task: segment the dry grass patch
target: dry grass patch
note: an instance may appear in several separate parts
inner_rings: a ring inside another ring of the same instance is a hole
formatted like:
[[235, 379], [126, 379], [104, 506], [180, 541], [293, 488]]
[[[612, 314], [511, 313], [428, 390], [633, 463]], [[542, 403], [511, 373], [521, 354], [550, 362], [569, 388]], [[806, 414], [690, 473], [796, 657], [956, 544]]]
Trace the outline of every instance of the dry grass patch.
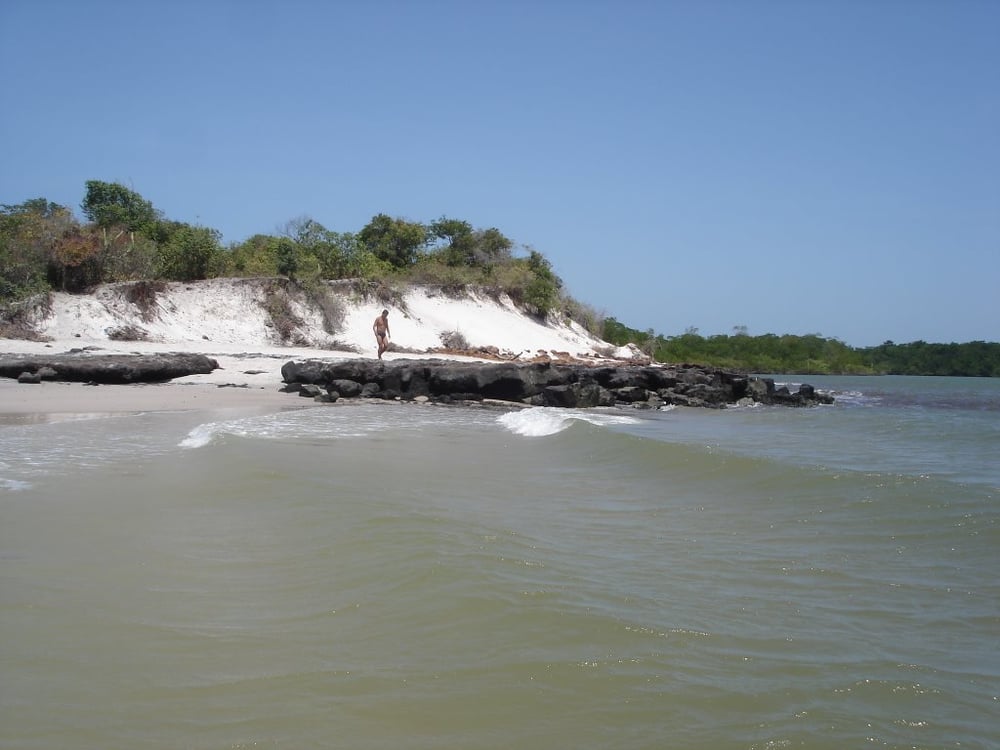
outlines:
[[146, 341], [149, 337], [149, 333], [144, 329], [140, 327], [131, 325], [125, 325], [118, 327], [107, 329], [106, 334], [110, 340], [119, 341]]
[[264, 288], [264, 298], [261, 304], [268, 315], [271, 324], [280, 342], [284, 344], [307, 345], [298, 329], [305, 323], [293, 310], [290, 297], [285, 286], [277, 282], [269, 282]]
[[38, 332], [35, 321], [45, 318], [52, 310], [52, 293], [46, 292], [5, 305], [0, 305], [0, 338], [15, 339], [40, 342], [51, 341], [51, 337], [45, 336]]
[[440, 334], [440, 339], [442, 344], [446, 350], [457, 351], [463, 351], [467, 350], [471, 347], [464, 335], [459, 331], [445, 331]]
[[135, 282], [127, 286], [124, 293], [125, 299], [139, 309], [141, 319], [148, 323], [157, 318], [157, 296], [166, 290], [166, 282], [159, 280], [144, 280]]

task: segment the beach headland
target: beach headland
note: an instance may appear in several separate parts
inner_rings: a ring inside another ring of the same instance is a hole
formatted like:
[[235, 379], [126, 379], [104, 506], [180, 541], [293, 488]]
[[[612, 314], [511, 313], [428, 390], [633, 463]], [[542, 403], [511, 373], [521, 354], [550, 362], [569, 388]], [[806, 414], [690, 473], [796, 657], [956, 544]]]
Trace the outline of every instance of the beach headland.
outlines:
[[283, 391], [282, 367], [291, 360], [317, 360], [330, 363], [358, 359], [377, 361], [372, 322], [384, 307], [390, 309], [391, 343], [384, 361], [421, 357], [460, 362], [511, 360], [546, 361], [643, 362], [645, 358], [633, 347], [616, 347], [598, 339], [572, 321], [534, 318], [505, 298], [496, 299], [471, 292], [458, 298], [429, 287], [412, 287], [394, 304], [344, 294], [338, 296], [343, 318], [332, 335], [319, 312], [303, 304], [296, 308], [299, 323], [293, 331], [279, 332], [265, 310], [267, 279], [216, 279], [198, 282], [166, 284], [153, 305], [142, 308], [129, 300], [129, 284], [106, 284], [85, 295], [57, 293], [30, 318], [30, 338], [0, 338], [0, 358], [29, 358], [34, 366], [23, 371], [36, 372], [49, 360], [170, 355], [199, 355], [213, 360], [216, 366], [165, 378], [143, 378], [162, 382], [140, 383], [138, 378], [97, 387], [44, 375], [38, 383], [17, 383], [19, 372], [0, 378], [0, 414], [117, 412], [121, 411], [232, 408], [285, 408], [302, 406], [304, 402]]
[[804, 385], [797, 393], [776, 388], [772, 380], [696, 365], [655, 366], [634, 347], [616, 347], [595, 337], [570, 320], [538, 320], [508, 301], [470, 293], [458, 298], [430, 288], [412, 287], [390, 312], [392, 340], [383, 360], [377, 360], [372, 324], [384, 302], [342, 297], [342, 322], [337, 334], [329, 334], [318, 312], [302, 308], [291, 346], [276, 332], [262, 304], [266, 286], [254, 279], [217, 279], [209, 281], [167, 285], [151, 309], [128, 302], [127, 284], [104, 285], [89, 295], [55, 294], [34, 320], [30, 339], [0, 338], [0, 414], [53, 414], [235, 408], [295, 408], [305, 404], [288, 393], [311, 396], [321, 403], [354, 397], [445, 402], [495, 400], [521, 404], [566, 407], [617, 406], [656, 408], [672, 405], [718, 408], [742, 401], [803, 406], [832, 400]]

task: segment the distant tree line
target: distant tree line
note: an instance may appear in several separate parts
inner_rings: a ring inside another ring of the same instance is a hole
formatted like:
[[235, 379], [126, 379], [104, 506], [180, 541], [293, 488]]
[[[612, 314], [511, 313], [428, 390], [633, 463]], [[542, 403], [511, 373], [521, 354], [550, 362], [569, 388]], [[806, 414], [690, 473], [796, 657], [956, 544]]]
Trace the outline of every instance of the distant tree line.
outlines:
[[226, 276], [284, 276], [306, 286], [324, 279], [353, 279], [382, 284], [408, 281], [435, 284], [457, 291], [471, 286], [506, 295], [539, 316], [586, 308], [563, 294], [562, 283], [543, 254], [528, 247], [517, 247], [496, 228], [478, 229], [465, 221], [444, 217], [427, 224], [379, 214], [357, 232], [333, 231], [307, 216], [291, 220], [276, 234], [259, 234], [224, 247], [218, 230], [168, 219], [145, 198], [121, 184], [93, 180], [86, 182], [86, 193], [80, 207], [86, 221], [79, 221], [70, 208], [39, 198], [14, 205], [0, 205], [0, 308], [35, 295], [54, 290], [80, 292], [100, 283], [136, 280], [166, 280], [187, 281]]
[[738, 327], [733, 335], [701, 336], [696, 329], [689, 329], [682, 335], [665, 337], [650, 330], [642, 331], [627, 327], [612, 317], [603, 322], [602, 339], [618, 345], [633, 343], [659, 362], [691, 362], [761, 373], [810, 374], [879, 374], [1000, 377], [1000, 343], [977, 342], [936, 344], [919, 341], [903, 344], [887, 341], [879, 346], [860, 348], [851, 347], [841, 341], [816, 334], [800, 335], [748, 335], [743, 327]]

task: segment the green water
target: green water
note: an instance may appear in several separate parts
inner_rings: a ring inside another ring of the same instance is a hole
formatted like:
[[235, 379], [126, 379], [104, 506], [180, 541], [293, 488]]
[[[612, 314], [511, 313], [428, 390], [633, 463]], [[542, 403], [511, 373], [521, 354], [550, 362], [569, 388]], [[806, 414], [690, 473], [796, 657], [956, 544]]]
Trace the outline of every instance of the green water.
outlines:
[[[200, 426], [204, 415], [152, 415], [60, 425], [11, 426], [7, 472], [25, 484], [0, 495], [0, 746], [7, 748], [441, 748], [693, 748], [996, 747], [999, 743], [1000, 534], [995, 487], [926, 474], [817, 466], [799, 454], [789, 460], [741, 445], [760, 439], [761, 422], [808, 419], [823, 427], [823, 412], [739, 414], [671, 413], [627, 424], [571, 422], [545, 435], [526, 437], [498, 425], [494, 412], [382, 406], [306, 410]], [[679, 443], [670, 432], [697, 419], [700, 439]], [[827, 442], [833, 445], [849, 415], [830, 411]], [[24, 441], [35, 439], [34, 468], [26, 466]]]

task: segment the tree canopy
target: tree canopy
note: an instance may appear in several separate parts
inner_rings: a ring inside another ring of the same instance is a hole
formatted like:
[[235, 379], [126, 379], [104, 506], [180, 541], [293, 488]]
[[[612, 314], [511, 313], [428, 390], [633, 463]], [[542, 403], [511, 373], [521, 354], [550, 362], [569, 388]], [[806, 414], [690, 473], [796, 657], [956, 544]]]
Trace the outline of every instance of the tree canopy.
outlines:
[[394, 269], [403, 269], [412, 266], [417, 260], [419, 251], [426, 246], [429, 238], [427, 228], [422, 224], [388, 216], [380, 212], [358, 234], [359, 241], [377, 258], [387, 263]]
[[306, 215], [290, 220], [275, 234], [259, 234], [224, 247], [218, 230], [165, 218], [143, 195], [119, 183], [89, 180], [80, 206], [86, 221], [81, 223], [68, 208], [39, 198], [0, 209], [0, 306], [46, 290], [80, 291], [100, 282], [155, 279], [189, 281], [220, 275], [283, 276], [315, 290], [322, 280], [350, 278], [383, 283], [414, 280], [454, 289], [474, 286], [509, 295], [544, 316], [557, 310], [561, 300], [561, 284], [543, 255], [531, 249], [524, 257], [514, 257], [514, 243], [494, 227], [480, 229], [465, 220], [443, 217], [428, 224], [379, 213], [357, 232], [334, 232]]
[[150, 201], [144, 199], [137, 193], [117, 183], [110, 183], [94, 180], [86, 181], [86, 194], [81, 206], [85, 216], [92, 222], [103, 228], [121, 227], [130, 232], [139, 231], [153, 224], [158, 219], [158, 214]]

